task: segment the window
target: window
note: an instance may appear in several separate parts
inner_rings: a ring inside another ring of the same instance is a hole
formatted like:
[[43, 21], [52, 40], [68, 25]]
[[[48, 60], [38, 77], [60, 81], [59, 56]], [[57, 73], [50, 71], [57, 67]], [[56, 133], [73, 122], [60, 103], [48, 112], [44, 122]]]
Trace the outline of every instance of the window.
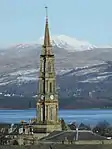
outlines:
[[43, 94], [45, 91], [45, 84], [43, 80]]
[[46, 92], [48, 92], [48, 80], [46, 80]]
[[53, 110], [51, 106], [50, 111], [50, 120], [53, 120], [53, 112], [52, 114]]
[[42, 60], [42, 72], [44, 72], [44, 60]]
[[52, 63], [48, 62], [48, 72], [51, 72], [51, 64]]
[[42, 89], [41, 81], [39, 79], [39, 93], [41, 93]]
[[55, 80], [53, 80], [53, 92], [55, 92], [56, 88], [55, 84]]
[[48, 120], [48, 105], [46, 105], [46, 120]]
[[52, 93], [52, 83], [50, 81], [50, 93]]

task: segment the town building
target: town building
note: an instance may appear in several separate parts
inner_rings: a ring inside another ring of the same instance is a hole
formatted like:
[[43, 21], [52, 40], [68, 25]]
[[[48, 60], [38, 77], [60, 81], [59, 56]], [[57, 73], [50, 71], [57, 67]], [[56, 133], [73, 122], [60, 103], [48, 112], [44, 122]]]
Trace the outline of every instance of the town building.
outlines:
[[[8, 125], [4, 128], [0, 130], [0, 145], [29, 145], [33, 144], [31, 148], [36, 147], [33, 145], [38, 144], [39, 148], [46, 149], [46, 143], [51, 149], [53, 143], [53, 147], [54, 149], [56, 145], [57, 147], [58, 148], [64, 148], [68, 147], [74, 148], [75, 144], [103, 144], [101, 143], [108, 144], [112, 144], [112, 141], [106, 139], [108, 138], [101, 136], [100, 136], [88, 130], [78, 130], [78, 128], [75, 129], [77, 130], [62, 130], [62, 121], [59, 120], [58, 113], [59, 106], [58, 95], [56, 88], [56, 77], [54, 65], [54, 56], [50, 39], [49, 27], [48, 23], [47, 6], [46, 9], [46, 19], [45, 30], [44, 41], [40, 57], [40, 71], [38, 85], [39, 85], [38, 96], [38, 100], [36, 110], [36, 114], [37, 112], [36, 118], [31, 121], [30, 123], [26, 123], [22, 122], [21, 124]], [[61, 145], [64, 144], [66, 145]]]

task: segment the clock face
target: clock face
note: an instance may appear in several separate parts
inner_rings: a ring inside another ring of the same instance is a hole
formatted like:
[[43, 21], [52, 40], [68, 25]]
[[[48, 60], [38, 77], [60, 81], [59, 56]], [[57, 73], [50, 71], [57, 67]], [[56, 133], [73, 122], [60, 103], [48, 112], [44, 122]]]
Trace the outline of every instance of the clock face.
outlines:
[[44, 95], [41, 95], [41, 99], [43, 100], [44, 99]]
[[53, 101], [54, 97], [53, 95], [52, 95], [50, 95], [50, 99], [52, 99]]

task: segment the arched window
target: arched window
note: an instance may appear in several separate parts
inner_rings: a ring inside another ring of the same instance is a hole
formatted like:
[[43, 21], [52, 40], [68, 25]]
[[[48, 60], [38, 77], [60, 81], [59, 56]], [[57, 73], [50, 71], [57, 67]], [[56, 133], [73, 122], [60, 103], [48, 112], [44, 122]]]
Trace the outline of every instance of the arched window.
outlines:
[[44, 72], [44, 60], [42, 60], [42, 65], [41, 63], [42, 68], [42, 72]]
[[50, 93], [52, 93], [52, 83], [50, 82], [49, 86], [50, 84]]
[[52, 63], [48, 62], [48, 72], [51, 72], [51, 64]]
[[48, 120], [48, 105], [46, 105], [46, 120]]
[[43, 92], [42, 91], [42, 87], [40, 79], [39, 81], [39, 93]]
[[53, 120], [53, 112], [52, 114], [53, 110], [51, 106], [50, 111], [50, 120]]
[[44, 94], [45, 91], [45, 84], [43, 80], [43, 90], [42, 88]]
[[55, 80], [53, 80], [53, 92], [57, 91], [56, 90]]
[[48, 92], [48, 80], [46, 80], [46, 92]]

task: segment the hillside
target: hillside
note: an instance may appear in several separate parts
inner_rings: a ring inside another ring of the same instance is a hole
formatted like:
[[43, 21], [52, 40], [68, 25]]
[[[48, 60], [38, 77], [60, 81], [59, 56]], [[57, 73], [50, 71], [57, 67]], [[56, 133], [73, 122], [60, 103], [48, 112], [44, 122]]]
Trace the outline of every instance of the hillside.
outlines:
[[[59, 93], [60, 108], [75, 108], [96, 107], [104, 107], [111, 106], [112, 94], [111, 90], [112, 82], [112, 48], [110, 47], [99, 48], [93, 45], [86, 41], [81, 41], [62, 35], [53, 37], [52, 41], [53, 45], [53, 51], [55, 55], [55, 63], [57, 82], [57, 89]], [[16, 107], [16, 102], [22, 106], [22, 103], [24, 100], [28, 102], [31, 98], [37, 97], [38, 89], [38, 83], [39, 61], [39, 57], [41, 50], [42, 39], [39, 39], [38, 43], [20, 44], [16, 45], [0, 50], [0, 92], [1, 98], [0, 103], [0, 107], [7, 107], [11, 103], [15, 103], [15, 109]], [[11, 102], [7, 102], [8, 99]], [[25, 108], [25, 105], [23, 104]]]

